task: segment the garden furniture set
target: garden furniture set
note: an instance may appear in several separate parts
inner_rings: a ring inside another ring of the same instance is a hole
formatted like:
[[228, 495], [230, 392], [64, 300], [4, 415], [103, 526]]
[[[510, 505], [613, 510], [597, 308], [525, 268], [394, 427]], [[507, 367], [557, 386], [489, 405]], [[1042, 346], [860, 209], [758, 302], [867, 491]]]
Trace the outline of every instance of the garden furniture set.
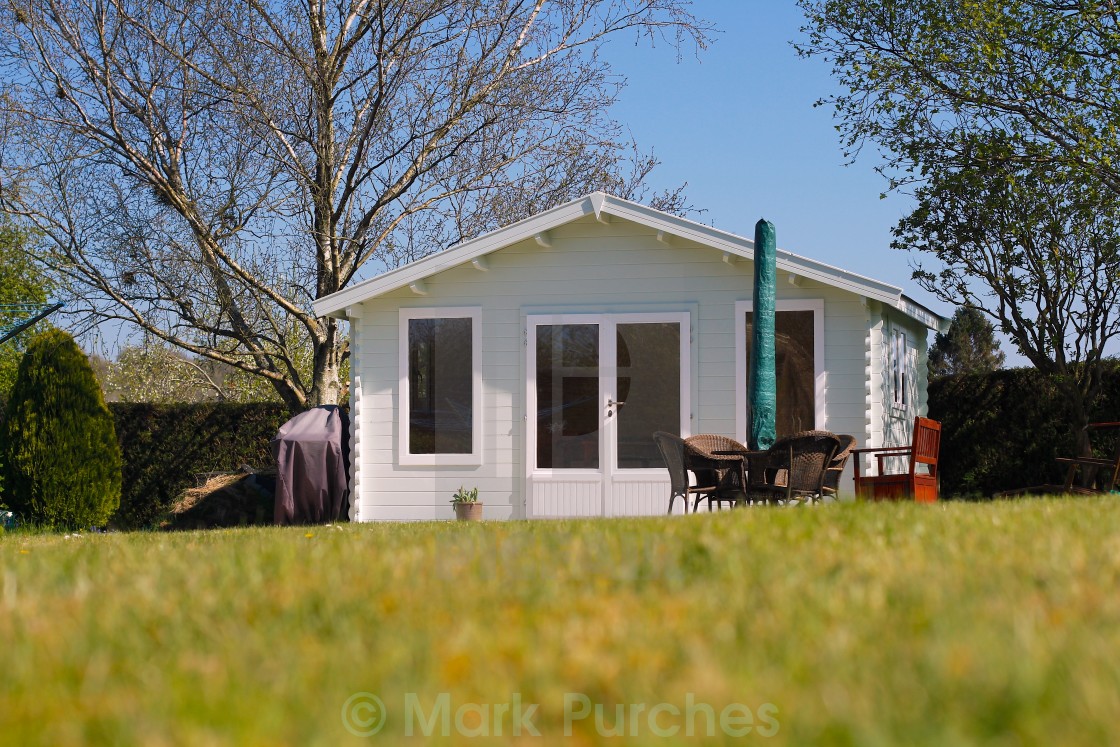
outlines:
[[[850, 457], [855, 456], [855, 492], [858, 497], [873, 500], [913, 499], [924, 503], [937, 500], [937, 467], [940, 443], [940, 423], [924, 418], [916, 418], [911, 445], [857, 450], [854, 436], [817, 430], [799, 432], [779, 438], [768, 450], [752, 450], [732, 438], [716, 434], [701, 434], [684, 438], [662, 431], [653, 435], [670, 475], [671, 488], [669, 514], [679, 496], [683, 500], [686, 514], [691, 500], [693, 513], [707, 499], [710, 512], [713, 503], [720, 509], [724, 503], [738, 506], [768, 504], [810, 503], [837, 495], [841, 476]], [[869, 454], [876, 462], [878, 474], [862, 475], [860, 460]], [[904, 461], [904, 470], [892, 472], [888, 468]]]

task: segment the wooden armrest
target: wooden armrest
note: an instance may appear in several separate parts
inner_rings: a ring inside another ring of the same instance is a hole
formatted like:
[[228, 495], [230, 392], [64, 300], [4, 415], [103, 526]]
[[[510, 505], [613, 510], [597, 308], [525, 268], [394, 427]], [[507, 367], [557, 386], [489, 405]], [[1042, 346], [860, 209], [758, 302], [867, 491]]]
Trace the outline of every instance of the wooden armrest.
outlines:
[[1101, 422], [1097, 423], [1091, 423], [1086, 426], [1086, 429], [1120, 428], [1120, 422]]
[[899, 446], [897, 447], [888, 447], [872, 448], [854, 449], [849, 452], [853, 455], [860, 454], [882, 453], [890, 455], [902, 455], [910, 453], [914, 450], [912, 446]]
[[1067, 464], [1078, 464], [1094, 466], [1111, 467], [1116, 465], [1116, 460], [1091, 457], [1072, 458], [1058, 457], [1056, 461]]

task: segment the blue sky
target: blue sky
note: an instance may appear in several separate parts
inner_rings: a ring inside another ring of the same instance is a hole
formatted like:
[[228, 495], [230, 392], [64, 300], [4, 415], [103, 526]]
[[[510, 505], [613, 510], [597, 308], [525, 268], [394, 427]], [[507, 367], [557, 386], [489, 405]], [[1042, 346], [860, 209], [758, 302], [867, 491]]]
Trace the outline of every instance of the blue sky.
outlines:
[[826, 61], [799, 59], [789, 42], [799, 37], [804, 16], [791, 0], [697, 0], [693, 10], [722, 30], [714, 44], [697, 58], [689, 48], [679, 61], [671, 45], [615, 40], [608, 51], [613, 67], [630, 80], [613, 114], [628, 127], [641, 148], [652, 148], [662, 163], [650, 179], [657, 189], [688, 182], [686, 193], [694, 207], [706, 210], [696, 220], [751, 238], [755, 222], [762, 216], [776, 224], [778, 247], [901, 287], [915, 300], [948, 317], [954, 308], [934, 300], [911, 280], [910, 253], [890, 249], [890, 230], [911, 207], [909, 197], [892, 193], [880, 200], [886, 181], [874, 172], [875, 154], [866, 152], [854, 165], [846, 166], [829, 106], [813, 108], [814, 101], [837, 90]]
[[[799, 37], [804, 17], [792, 0], [696, 0], [693, 11], [720, 29], [713, 46], [697, 55], [687, 47], [679, 58], [670, 44], [660, 42], [652, 49], [648, 41], [622, 35], [611, 41], [606, 52], [613, 69], [629, 80], [612, 114], [629, 129], [641, 149], [652, 149], [662, 163], [649, 180], [656, 191], [686, 182], [689, 202], [703, 212], [692, 219], [751, 238], [755, 222], [762, 216], [775, 224], [780, 248], [901, 287], [906, 294], [943, 316], [951, 316], [954, 307], [936, 301], [911, 280], [910, 254], [890, 249], [890, 229], [910, 210], [910, 198], [895, 193], [879, 199], [887, 184], [874, 170], [874, 153], [866, 153], [854, 165], [845, 166], [830, 107], [813, 108], [814, 101], [838, 89], [824, 60], [800, 60], [789, 42]], [[1010, 365], [1026, 365], [1005, 340], [1002, 346]]]

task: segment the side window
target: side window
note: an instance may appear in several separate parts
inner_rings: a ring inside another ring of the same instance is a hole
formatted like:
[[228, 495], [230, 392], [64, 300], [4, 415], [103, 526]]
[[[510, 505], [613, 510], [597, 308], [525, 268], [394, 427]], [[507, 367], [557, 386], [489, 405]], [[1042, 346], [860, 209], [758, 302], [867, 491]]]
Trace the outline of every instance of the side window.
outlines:
[[893, 326], [889, 342], [892, 404], [895, 408], [906, 409], [911, 407], [914, 393], [916, 356], [916, 350], [908, 341], [904, 329]]
[[400, 373], [400, 460], [402, 464], [478, 464], [481, 409], [480, 314], [478, 309], [402, 309], [400, 326], [401, 342]]

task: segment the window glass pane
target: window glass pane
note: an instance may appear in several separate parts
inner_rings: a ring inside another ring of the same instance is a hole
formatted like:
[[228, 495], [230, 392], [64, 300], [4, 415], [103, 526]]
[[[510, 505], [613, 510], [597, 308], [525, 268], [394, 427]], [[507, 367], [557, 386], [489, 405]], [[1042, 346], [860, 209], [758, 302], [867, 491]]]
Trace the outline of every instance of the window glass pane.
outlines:
[[600, 412], [599, 391], [599, 327], [593, 323], [536, 326], [537, 460], [537, 468], [574, 468], [597, 469], [599, 465]]
[[[802, 431], [815, 429], [815, 366], [814, 359], [815, 339], [814, 312], [810, 310], [800, 311], [779, 311], [775, 315], [775, 362], [777, 383], [776, 422], [776, 435], [780, 437]], [[747, 380], [744, 385], [749, 393], [749, 383], [753, 328], [753, 313], [748, 311], [745, 315], [746, 326], [746, 362]]]
[[892, 331], [890, 352], [891, 356], [892, 398], [894, 405], [904, 408], [908, 403], [908, 396], [906, 382], [907, 369], [905, 335], [902, 330], [896, 329]]
[[617, 325], [617, 400], [626, 403], [616, 409], [618, 436], [618, 468], [636, 468], [665, 467], [652, 436], [658, 430], [680, 435], [680, 325], [676, 323], [635, 323]]
[[439, 318], [435, 319], [410, 319], [408, 323], [409, 367], [409, 452], [413, 454], [472, 454], [473, 416], [473, 375], [472, 318]]
[[905, 404], [905, 397], [903, 377], [904, 339], [900, 331], [895, 331], [895, 338], [896, 374], [896, 383], [897, 401], [900, 406]]

